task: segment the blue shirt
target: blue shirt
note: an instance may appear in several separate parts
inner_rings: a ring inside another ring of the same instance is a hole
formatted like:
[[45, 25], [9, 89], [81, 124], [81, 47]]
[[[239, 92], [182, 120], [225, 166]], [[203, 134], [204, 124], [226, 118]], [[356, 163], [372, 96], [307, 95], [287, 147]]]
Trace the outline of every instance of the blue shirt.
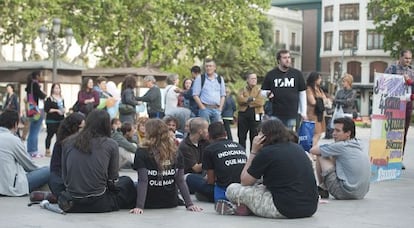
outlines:
[[205, 81], [203, 86], [201, 89], [201, 75], [197, 77], [193, 83], [193, 96], [199, 96], [200, 99], [203, 104], [212, 105], [220, 105], [220, 101], [221, 97], [225, 97], [225, 84], [223, 78], [221, 79], [221, 83], [219, 83], [217, 74], [215, 74], [215, 78], [211, 79], [206, 75], [205, 76]]

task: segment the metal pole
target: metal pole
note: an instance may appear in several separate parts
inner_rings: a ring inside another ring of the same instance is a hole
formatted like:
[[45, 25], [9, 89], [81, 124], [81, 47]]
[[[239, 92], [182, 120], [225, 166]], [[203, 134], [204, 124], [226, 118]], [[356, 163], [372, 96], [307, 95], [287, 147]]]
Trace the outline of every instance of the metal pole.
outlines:
[[52, 79], [52, 83], [56, 83], [57, 81], [57, 47], [56, 43], [57, 41], [55, 36], [53, 42], [52, 40], [53, 57], [53, 68]]

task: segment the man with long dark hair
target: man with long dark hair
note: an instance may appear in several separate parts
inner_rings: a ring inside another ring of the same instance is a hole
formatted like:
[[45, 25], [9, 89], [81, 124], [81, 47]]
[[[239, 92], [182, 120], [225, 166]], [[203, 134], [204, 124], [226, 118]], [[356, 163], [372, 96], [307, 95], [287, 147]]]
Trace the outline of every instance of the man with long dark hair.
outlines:
[[[219, 201], [216, 206], [216, 211], [221, 214], [241, 214], [240, 206], [245, 206], [258, 216], [272, 218], [295, 218], [310, 217], [316, 212], [318, 203], [318, 196], [316, 183], [311, 163], [306, 153], [301, 146], [292, 140], [292, 134], [284, 125], [281, 121], [275, 118], [271, 118], [262, 122], [258, 134], [253, 140], [253, 144], [251, 152], [242, 172], [240, 178], [241, 184], [234, 183], [227, 187], [226, 195], [229, 201]], [[263, 178], [263, 184], [256, 184], [257, 180]]]

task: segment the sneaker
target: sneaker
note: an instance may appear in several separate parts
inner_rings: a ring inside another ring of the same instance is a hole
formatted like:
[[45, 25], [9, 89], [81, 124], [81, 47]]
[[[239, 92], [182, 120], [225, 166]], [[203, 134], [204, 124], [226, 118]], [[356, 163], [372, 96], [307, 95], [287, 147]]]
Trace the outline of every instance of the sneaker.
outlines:
[[230, 202], [226, 200], [218, 200], [215, 204], [215, 210], [218, 214], [223, 215], [234, 215], [236, 212], [235, 206]]
[[55, 195], [54, 196], [51, 192], [43, 191], [34, 191], [30, 193], [29, 198], [31, 202], [40, 202], [44, 200], [48, 200], [51, 203], [57, 203], [57, 199]]
[[329, 198], [329, 191], [325, 189], [321, 188], [323, 187], [318, 186], [318, 192], [319, 194], [322, 199], [326, 199]]
[[177, 195], [178, 206], [185, 206], [185, 203], [183, 199], [182, 199], [178, 196]]
[[35, 158], [43, 158], [43, 155], [39, 153], [34, 153], [30, 155], [32, 156], [30, 157]]
[[407, 168], [405, 166], [402, 162], [402, 166], [401, 169], [404, 170]]

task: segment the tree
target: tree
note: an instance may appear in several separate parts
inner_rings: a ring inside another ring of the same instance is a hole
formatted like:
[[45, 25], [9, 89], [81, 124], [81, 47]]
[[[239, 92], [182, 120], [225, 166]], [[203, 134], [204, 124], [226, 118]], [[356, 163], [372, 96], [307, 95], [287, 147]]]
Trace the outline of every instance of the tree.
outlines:
[[374, 16], [374, 23], [376, 26], [376, 31], [384, 35], [383, 46], [385, 51], [391, 51], [392, 56], [397, 57], [400, 50], [405, 49], [414, 50], [414, 40], [413, 42], [414, 34], [414, 1], [410, 0], [372, 0], [368, 5], [369, 15]]

